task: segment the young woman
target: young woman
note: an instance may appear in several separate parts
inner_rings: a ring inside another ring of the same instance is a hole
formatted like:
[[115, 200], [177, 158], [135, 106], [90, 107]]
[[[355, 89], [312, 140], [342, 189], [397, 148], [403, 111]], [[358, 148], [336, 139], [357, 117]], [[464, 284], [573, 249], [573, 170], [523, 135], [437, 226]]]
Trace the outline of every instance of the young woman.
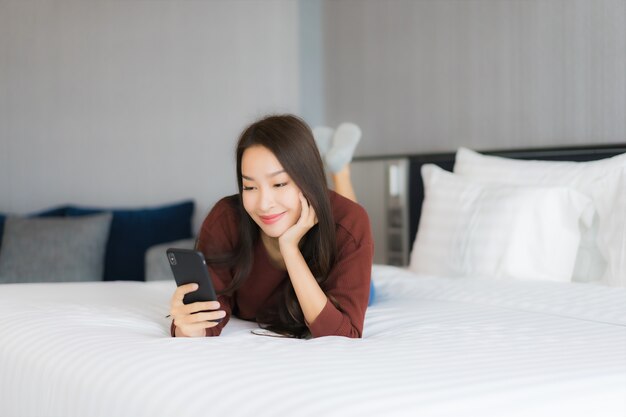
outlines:
[[[195, 290], [197, 284], [188, 284], [177, 288], [171, 300], [172, 336], [218, 336], [232, 314], [246, 320], [256, 320], [261, 327], [288, 336], [302, 338], [334, 335], [358, 338], [362, 336], [363, 323], [369, 295], [373, 248], [369, 219], [364, 209], [353, 201], [327, 188], [323, 163], [311, 130], [304, 121], [292, 115], [268, 116], [243, 130], [237, 146], [237, 177], [239, 193], [222, 199], [212, 209], [202, 224], [197, 247], [205, 254], [218, 296], [218, 301], [183, 305], [184, 295]], [[334, 163], [334, 177], [345, 194], [353, 198], [347, 166], [339, 167], [340, 163]], [[352, 154], [343, 148], [337, 154]]]

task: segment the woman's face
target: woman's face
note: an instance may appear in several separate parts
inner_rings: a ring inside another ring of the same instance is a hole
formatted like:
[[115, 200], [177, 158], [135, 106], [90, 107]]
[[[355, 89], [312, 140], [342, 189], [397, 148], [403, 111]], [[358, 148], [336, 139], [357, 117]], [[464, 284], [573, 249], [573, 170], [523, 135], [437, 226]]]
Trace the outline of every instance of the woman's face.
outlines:
[[243, 187], [242, 196], [243, 204], [246, 211], [265, 234], [270, 237], [278, 238], [290, 227], [296, 223], [300, 216], [301, 208], [299, 197], [300, 190], [283, 168], [273, 153], [264, 146], [256, 145], [245, 150], [242, 156], [241, 167], [242, 183]]

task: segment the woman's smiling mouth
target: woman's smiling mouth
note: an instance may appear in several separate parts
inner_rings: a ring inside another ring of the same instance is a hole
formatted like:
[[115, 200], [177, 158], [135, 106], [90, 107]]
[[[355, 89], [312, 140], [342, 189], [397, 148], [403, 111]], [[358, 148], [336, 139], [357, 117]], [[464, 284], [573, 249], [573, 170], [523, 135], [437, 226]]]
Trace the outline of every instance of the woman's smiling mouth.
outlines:
[[286, 212], [285, 212], [277, 214], [262, 216], [263, 215], [259, 215], [259, 217], [263, 223], [268, 225], [271, 224], [275, 223], [281, 219], [282, 217]]

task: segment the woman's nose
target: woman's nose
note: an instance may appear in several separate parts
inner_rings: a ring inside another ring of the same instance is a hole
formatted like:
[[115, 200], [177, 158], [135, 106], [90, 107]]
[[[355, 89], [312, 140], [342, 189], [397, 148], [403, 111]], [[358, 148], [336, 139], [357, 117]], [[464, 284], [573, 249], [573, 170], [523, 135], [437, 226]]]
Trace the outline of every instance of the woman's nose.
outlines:
[[273, 194], [271, 190], [265, 190], [261, 189], [260, 192], [260, 197], [259, 208], [263, 211], [268, 211], [272, 209], [275, 203]]

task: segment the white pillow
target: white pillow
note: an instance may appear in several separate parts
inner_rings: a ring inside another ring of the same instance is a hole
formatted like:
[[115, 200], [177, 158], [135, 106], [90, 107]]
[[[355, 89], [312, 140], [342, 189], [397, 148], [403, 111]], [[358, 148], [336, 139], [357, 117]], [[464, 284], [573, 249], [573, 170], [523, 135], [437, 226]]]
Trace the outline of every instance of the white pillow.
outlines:
[[596, 203], [600, 220], [597, 237], [598, 245], [603, 255], [608, 261], [603, 283], [610, 286], [626, 287], [626, 167], [612, 175], [608, 175], [597, 182], [598, 187], [592, 191], [592, 196]]
[[626, 167], [626, 153], [609, 158], [586, 162], [557, 161], [521, 160], [488, 155], [484, 155], [462, 147], [457, 150], [453, 173], [477, 179], [511, 185], [564, 185], [582, 189], [583, 194], [589, 191], [594, 181], [613, 171]]
[[425, 194], [418, 231], [411, 255], [410, 269], [419, 273], [443, 276], [470, 276], [499, 279], [539, 279], [570, 282], [580, 239], [579, 220], [590, 223], [593, 213], [593, 207], [589, 198], [571, 188], [563, 187], [525, 187], [482, 184], [450, 173], [432, 164], [422, 166]]
[[626, 164], [626, 153], [605, 159], [587, 162], [551, 161], [535, 161], [521, 160], [485, 155], [463, 148], [457, 150], [454, 170], [454, 174], [492, 184], [558, 186], [569, 186], [592, 198], [597, 214], [589, 228], [583, 228], [581, 242], [574, 272], [573, 280], [579, 282], [597, 282], [610, 285], [626, 286], [626, 268], [624, 268], [623, 250], [619, 253], [615, 248], [622, 247], [626, 234], [624, 230], [614, 228], [624, 223], [626, 208], [626, 200], [615, 195], [624, 193], [617, 180], [609, 181], [607, 179], [619, 177]]

